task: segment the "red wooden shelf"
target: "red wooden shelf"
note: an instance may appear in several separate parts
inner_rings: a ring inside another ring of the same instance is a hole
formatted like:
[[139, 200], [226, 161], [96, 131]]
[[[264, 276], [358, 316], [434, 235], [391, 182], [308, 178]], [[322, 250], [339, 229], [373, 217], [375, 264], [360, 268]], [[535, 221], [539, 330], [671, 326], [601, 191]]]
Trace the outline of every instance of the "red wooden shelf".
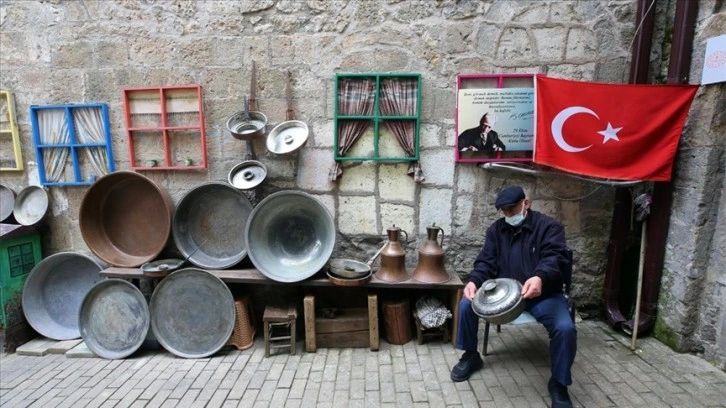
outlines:
[[131, 168], [135, 170], [155, 171], [160, 170], [203, 170], [207, 168], [206, 138], [201, 85], [187, 85], [185, 86], [174, 86], [131, 88], [123, 89], [126, 124]]

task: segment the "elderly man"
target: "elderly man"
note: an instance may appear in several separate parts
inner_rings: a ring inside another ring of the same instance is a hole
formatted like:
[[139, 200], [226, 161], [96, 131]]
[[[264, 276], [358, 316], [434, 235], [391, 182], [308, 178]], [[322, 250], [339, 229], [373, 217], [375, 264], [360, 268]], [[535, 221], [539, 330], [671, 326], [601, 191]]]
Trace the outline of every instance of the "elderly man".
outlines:
[[483, 361], [477, 350], [477, 337], [479, 318], [472, 309], [471, 302], [478, 288], [488, 279], [501, 278], [511, 278], [523, 283], [522, 295], [526, 302], [526, 310], [547, 329], [550, 340], [551, 377], [548, 386], [554, 408], [573, 406], [566, 387], [572, 383], [570, 371], [576, 354], [576, 329], [569, 313], [567, 301], [562, 292], [563, 281], [562, 270], [568, 261], [564, 230], [563, 226], [552, 218], [530, 209], [530, 203], [521, 187], [511, 186], [500, 191], [495, 202], [496, 209], [502, 211], [504, 217], [496, 221], [487, 229], [484, 246], [476, 258], [460, 303], [457, 347], [465, 352], [450, 374], [453, 381], [464, 381], [483, 366]]
[[480, 126], [465, 130], [458, 136], [458, 147], [460, 151], [473, 151], [483, 152], [506, 151], [506, 145], [501, 141], [497, 132], [492, 129], [492, 126], [488, 118], [488, 113], [485, 113], [480, 119]]

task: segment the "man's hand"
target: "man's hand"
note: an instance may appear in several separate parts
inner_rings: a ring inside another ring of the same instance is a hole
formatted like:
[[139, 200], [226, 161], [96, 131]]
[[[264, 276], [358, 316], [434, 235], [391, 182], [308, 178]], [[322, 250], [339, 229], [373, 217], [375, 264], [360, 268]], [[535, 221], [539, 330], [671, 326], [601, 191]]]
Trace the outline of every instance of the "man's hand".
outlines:
[[476, 285], [472, 282], [469, 282], [464, 288], [463, 293], [465, 297], [469, 300], [472, 300], [474, 296], [476, 293], [477, 289]]
[[[522, 295], [524, 299], [530, 299], [538, 297], [542, 294], [542, 289], [543, 283], [540, 277], [535, 276], [530, 278], [524, 283], [522, 291]], [[466, 287], [465, 292], [466, 294]]]

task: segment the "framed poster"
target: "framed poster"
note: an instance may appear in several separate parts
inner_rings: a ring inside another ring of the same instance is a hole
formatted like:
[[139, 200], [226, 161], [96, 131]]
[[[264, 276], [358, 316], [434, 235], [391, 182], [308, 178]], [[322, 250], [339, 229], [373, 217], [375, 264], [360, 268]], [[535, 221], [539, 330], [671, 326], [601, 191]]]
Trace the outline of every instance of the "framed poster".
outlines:
[[463, 74], [457, 76], [457, 86], [455, 158], [457, 162], [478, 162], [509, 161], [532, 162], [534, 135], [534, 74]]

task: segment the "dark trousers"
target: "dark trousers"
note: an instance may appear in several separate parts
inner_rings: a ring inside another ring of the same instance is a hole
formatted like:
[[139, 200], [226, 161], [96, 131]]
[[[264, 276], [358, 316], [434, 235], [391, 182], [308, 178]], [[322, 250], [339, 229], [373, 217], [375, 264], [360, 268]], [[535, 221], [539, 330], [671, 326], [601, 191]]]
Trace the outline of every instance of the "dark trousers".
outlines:
[[[572, 382], [571, 375], [571, 368], [575, 358], [577, 346], [576, 341], [577, 335], [575, 325], [570, 316], [567, 306], [567, 300], [561, 293], [541, 299], [527, 300], [526, 310], [540, 323], [547, 329], [550, 340], [550, 356], [552, 377], [561, 384], [569, 386]], [[478, 336], [479, 316], [474, 313], [470, 301], [463, 296], [459, 305], [459, 317], [457, 337], [457, 348], [466, 351], [478, 351]]]

